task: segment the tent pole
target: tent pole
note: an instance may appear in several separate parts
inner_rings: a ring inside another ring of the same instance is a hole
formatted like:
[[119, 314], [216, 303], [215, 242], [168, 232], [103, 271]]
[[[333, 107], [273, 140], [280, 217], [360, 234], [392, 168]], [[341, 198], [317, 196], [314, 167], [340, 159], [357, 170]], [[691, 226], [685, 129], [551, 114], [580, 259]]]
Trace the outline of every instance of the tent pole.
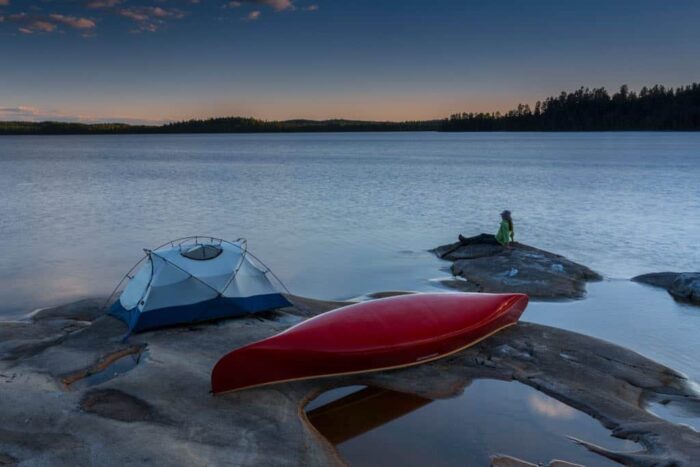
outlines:
[[266, 269], [265, 273], [269, 273], [284, 289], [289, 295], [292, 295], [288, 288], [286, 286], [269, 267], [258, 258], [251, 252], [247, 253], [252, 257]]
[[237, 274], [242, 266], [244, 261], [245, 261], [245, 257], [247, 253], [247, 241], [243, 240], [244, 248], [238, 247], [242, 253], [241, 258], [237, 266], [234, 270], [232, 275], [225, 285], [221, 290], [221, 292], [219, 292], [219, 296], [222, 296], [224, 292], [232, 282], [235, 278]]
[[145, 255], [136, 263], [132, 267], [121, 279], [106, 300], [100, 309], [102, 311], [105, 309], [124, 281], [136, 268], [147, 256]]

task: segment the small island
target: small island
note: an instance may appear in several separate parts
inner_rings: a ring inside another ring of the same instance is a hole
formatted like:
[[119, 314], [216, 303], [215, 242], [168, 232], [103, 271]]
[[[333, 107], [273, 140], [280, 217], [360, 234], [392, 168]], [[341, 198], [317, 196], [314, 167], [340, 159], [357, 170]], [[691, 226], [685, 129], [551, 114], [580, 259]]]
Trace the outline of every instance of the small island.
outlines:
[[517, 242], [512, 243], [509, 249], [497, 244], [493, 235], [483, 233], [454, 243], [440, 246], [430, 251], [440, 258], [452, 262], [451, 271], [456, 278], [442, 281], [445, 286], [466, 292], [488, 292], [492, 293], [511, 292], [525, 293], [536, 299], [573, 299], [582, 298], [586, 292], [585, 283], [591, 281], [598, 281], [602, 279], [600, 275], [586, 266], [574, 262], [560, 255]]

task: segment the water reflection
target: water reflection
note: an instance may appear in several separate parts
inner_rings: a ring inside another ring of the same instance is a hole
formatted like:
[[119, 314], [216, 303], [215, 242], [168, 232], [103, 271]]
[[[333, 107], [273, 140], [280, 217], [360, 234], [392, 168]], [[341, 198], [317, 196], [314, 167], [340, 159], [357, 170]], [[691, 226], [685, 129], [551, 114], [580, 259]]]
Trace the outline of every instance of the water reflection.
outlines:
[[474, 380], [465, 390], [463, 394], [455, 398], [431, 400], [423, 397], [383, 389], [360, 386], [343, 387], [322, 393], [307, 406], [307, 417], [314, 427], [334, 445], [343, 459], [353, 466], [416, 465], [447, 466], [456, 465], [489, 465], [491, 455], [501, 453], [521, 458], [530, 462], [547, 464], [551, 459], [561, 459], [589, 466], [615, 465], [612, 461], [598, 456], [571, 442], [566, 436], [573, 436], [614, 450], [627, 451], [639, 450], [639, 446], [629, 441], [612, 438], [609, 431], [589, 416], [527, 386], [517, 383], [489, 380]]
[[647, 411], [657, 417], [665, 420], [671, 423], [688, 426], [696, 431], [700, 431], [700, 394], [694, 398], [690, 398], [678, 396], [654, 394], [643, 395], [643, 403]]
[[541, 415], [553, 418], [566, 419], [576, 418], [576, 410], [556, 400], [541, 394], [531, 394], [528, 398], [528, 403], [534, 411]]
[[347, 441], [401, 417], [430, 403], [433, 400], [415, 395], [398, 392], [380, 388], [366, 387], [307, 412], [307, 418], [332, 444], [336, 445]]

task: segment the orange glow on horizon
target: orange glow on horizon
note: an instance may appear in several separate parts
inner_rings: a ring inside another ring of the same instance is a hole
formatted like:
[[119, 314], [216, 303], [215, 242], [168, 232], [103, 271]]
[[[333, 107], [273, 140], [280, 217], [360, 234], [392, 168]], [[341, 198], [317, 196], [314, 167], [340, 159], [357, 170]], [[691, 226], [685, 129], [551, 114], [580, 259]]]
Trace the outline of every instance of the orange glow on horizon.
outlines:
[[[80, 105], [54, 105], [49, 109], [34, 105], [20, 106], [32, 110], [30, 117], [20, 118], [26, 120], [66, 120], [84, 122], [107, 121], [133, 123], [158, 124], [169, 121], [236, 116], [257, 118], [267, 120], [310, 119], [315, 120], [338, 119], [383, 121], [399, 121], [441, 119], [458, 112], [481, 112], [508, 111], [522, 101], [511, 95], [470, 97], [439, 95], [421, 95], [385, 96], [363, 95], [321, 98], [315, 97], [284, 97], [209, 99], [170, 99], [158, 98], [151, 101], [122, 99], [118, 102], [105, 101]], [[4, 116], [0, 116], [1, 120], [12, 120]]]
[[163, 109], [162, 115], [179, 115], [178, 119], [203, 118], [222, 116], [249, 116], [266, 120], [308, 119], [321, 120], [338, 118], [354, 120], [396, 121], [442, 119], [456, 112], [503, 112], [515, 107], [520, 102], [511, 96], [500, 98], [487, 97], [467, 98], [452, 96], [398, 96], [384, 97], [366, 96], [320, 99], [316, 98], [268, 99], [255, 100], [251, 99], [243, 99], [224, 102], [200, 103], [190, 112], [172, 108]]

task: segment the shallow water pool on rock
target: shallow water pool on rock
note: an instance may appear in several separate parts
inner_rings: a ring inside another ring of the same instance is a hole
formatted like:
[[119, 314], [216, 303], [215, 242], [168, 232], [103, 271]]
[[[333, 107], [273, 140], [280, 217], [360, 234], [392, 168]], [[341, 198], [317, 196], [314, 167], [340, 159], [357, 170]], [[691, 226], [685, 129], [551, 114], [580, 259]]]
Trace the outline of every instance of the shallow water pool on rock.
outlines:
[[493, 380], [474, 380], [459, 397], [435, 400], [378, 388], [359, 386], [348, 386], [324, 392], [306, 406], [306, 415], [314, 427], [335, 446], [342, 458], [352, 466], [421, 465], [441, 466], [460, 465], [489, 465], [491, 455], [505, 454], [535, 463], [560, 459], [589, 466], [618, 465], [589, 451], [566, 437], [571, 436], [611, 449], [621, 451], [635, 451], [641, 448], [635, 442], [614, 438], [597, 420], [534, 389], [518, 383]]
[[675, 424], [688, 426], [696, 431], [700, 431], [700, 396], [690, 400], [685, 397], [656, 395], [645, 399], [645, 410], [657, 417]]
[[83, 377], [70, 384], [71, 389], [77, 390], [97, 386], [136, 368], [139, 364], [146, 356], [144, 352], [133, 353], [127, 354], [108, 365], [103, 370], [92, 373], [88, 373]]

